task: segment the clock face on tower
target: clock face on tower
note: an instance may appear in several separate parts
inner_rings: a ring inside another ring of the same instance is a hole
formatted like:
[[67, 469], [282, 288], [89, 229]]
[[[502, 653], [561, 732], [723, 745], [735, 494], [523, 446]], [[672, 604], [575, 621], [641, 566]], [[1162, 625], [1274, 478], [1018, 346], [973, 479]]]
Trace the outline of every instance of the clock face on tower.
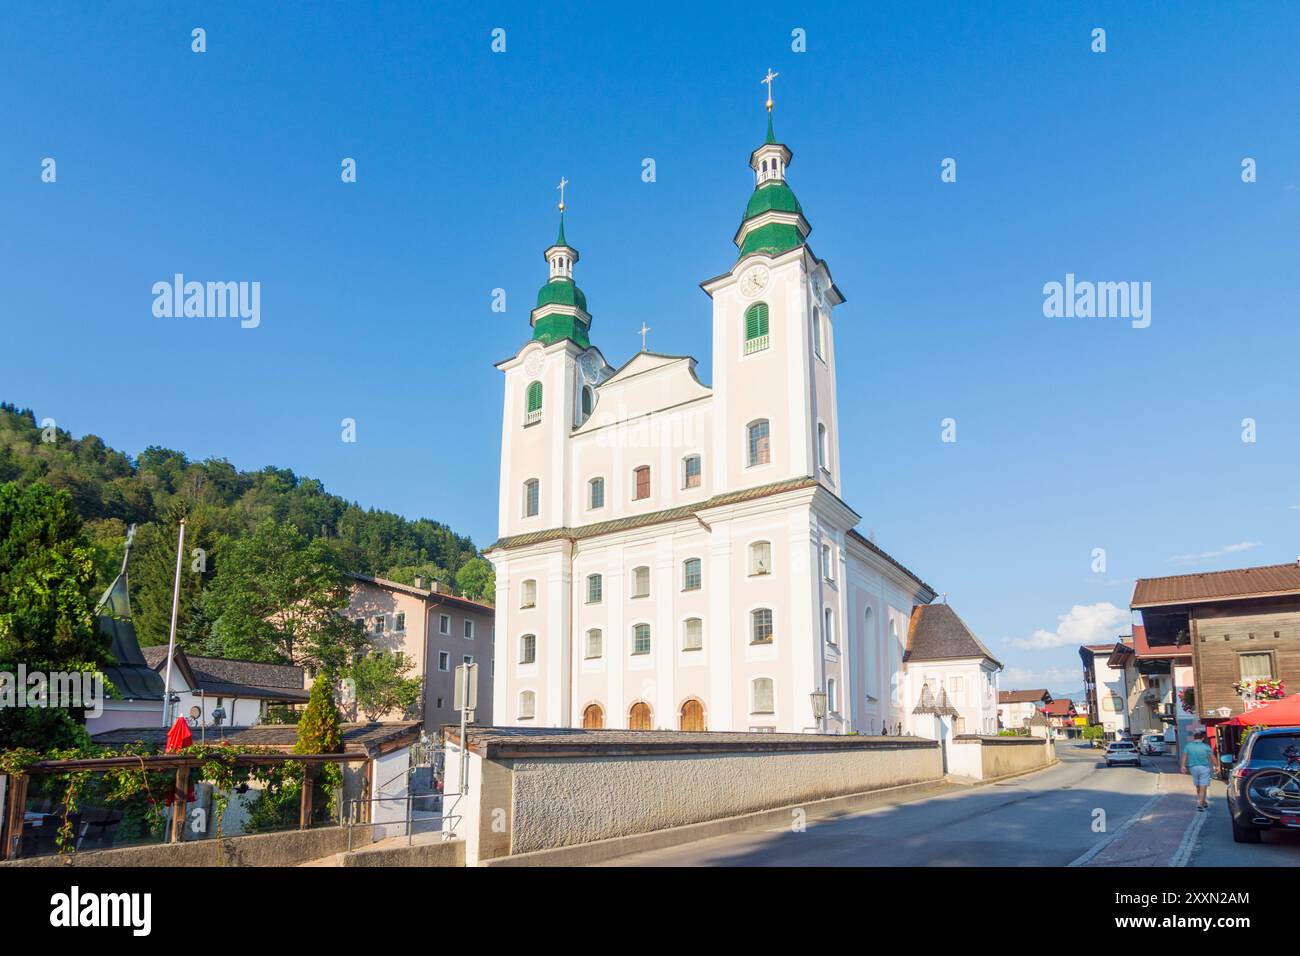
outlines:
[[595, 383], [599, 370], [599, 366], [596, 357], [589, 353], [582, 356], [579, 361], [579, 365], [582, 376], [585, 381], [589, 383]]
[[826, 296], [827, 288], [824, 280], [819, 276], [813, 280], [813, 292], [816, 302], [823, 310], [827, 310], [827, 300]]
[[535, 377], [540, 374], [544, 366], [544, 358], [540, 350], [535, 350], [525, 360], [524, 365], [524, 369], [527, 375], [531, 377]]
[[762, 293], [768, 286], [770, 279], [769, 271], [765, 266], [756, 265], [745, 272], [741, 277], [740, 288], [742, 295], [752, 298]]

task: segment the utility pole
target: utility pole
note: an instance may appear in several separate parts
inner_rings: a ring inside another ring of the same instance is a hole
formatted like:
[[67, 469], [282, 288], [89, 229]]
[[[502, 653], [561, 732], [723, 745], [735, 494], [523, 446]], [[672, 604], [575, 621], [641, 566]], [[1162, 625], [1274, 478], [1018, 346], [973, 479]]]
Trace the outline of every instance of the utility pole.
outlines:
[[170, 725], [172, 676], [176, 637], [178, 610], [185, 532], [186, 518], [180, 520], [172, 606], [163, 707], [162, 726], [167, 729]]

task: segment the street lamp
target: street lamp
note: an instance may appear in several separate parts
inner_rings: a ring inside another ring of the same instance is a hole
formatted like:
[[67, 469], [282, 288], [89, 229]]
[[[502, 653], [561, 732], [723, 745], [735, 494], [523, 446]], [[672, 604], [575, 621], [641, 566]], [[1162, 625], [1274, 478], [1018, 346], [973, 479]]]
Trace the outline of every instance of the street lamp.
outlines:
[[813, 715], [817, 725], [818, 732], [824, 732], [824, 719], [826, 715], [827, 696], [826, 691], [813, 691], [810, 696]]

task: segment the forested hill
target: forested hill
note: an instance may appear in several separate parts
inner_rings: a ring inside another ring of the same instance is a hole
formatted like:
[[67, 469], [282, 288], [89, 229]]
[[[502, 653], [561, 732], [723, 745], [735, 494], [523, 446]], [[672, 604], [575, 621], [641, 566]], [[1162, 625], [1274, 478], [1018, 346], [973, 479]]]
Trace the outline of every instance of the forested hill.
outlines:
[[183, 452], [152, 446], [135, 458], [113, 449], [92, 433], [78, 438], [54, 427], [43, 429], [32, 411], [0, 402], [0, 483], [14, 481], [23, 486], [39, 481], [70, 493], [94, 545], [100, 586], [107, 586], [120, 563], [127, 525], [138, 524], [130, 578], [142, 644], [165, 640], [165, 622], [169, 614], [178, 520], [187, 516], [187, 550], [203, 548], [208, 579], [220, 561], [221, 542], [244, 537], [269, 519], [292, 528], [309, 539], [324, 538], [348, 570], [411, 581], [418, 572], [452, 589], [457, 571], [478, 554], [471, 540], [437, 521], [422, 519], [411, 521], [393, 513], [365, 508], [326, 491], [320, 482], [271, 465], [255, 472], [240, 471], [223, 458], [192, 462]]

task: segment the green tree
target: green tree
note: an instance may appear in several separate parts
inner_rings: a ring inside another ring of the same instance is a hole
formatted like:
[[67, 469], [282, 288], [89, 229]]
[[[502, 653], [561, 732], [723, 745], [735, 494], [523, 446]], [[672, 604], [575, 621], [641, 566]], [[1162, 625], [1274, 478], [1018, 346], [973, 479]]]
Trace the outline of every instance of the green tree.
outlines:
[[330, 754], [342, 752], [341, 724], [339, 712], [335, 703], [332, 682], [326, 674], [320, 674], [312, 685], [307, 705], [297, 726], [297, 738], [292, 751], [297, 754]]
[[495, 595], [495, 571], [491, 563], [481, 557], [474, 557], [464, 563], [456, 573], [456, 585], [458, 592], [469, 599], [493, 603]]
[[222, 541], [220, 562], [210, 589], [205, 593], [203, 612], [211, 621], [212, 632], [205, 649], [224, 657], [303, 664], [336, 676], [365, 641], [359, 629], [340, 613], [349, 605], [351, 585], [335, 554], [322, 539], [309, 540], [291, 526], [266, 520], [250, 536]]
[[354, 681], [357, 704], [368, 720], [376, 721], [386, 714], [395, 711], [407, 714], [420, 698], [422, 683], [421, 678], [408, 676], [413, 669], [413, 663], [402, 653], [386, 653], [382, 651], [358, 658], [348, 670], [348, 676]]
[[[94, 557], [69, 493], [38, 483], [22, 488], [11, 482], [0, 485], [0, 669], [13, 674], [20, 662], [30, 671], [92, 671], [109, 662], [109, 640], [99, 633], [94, 613]], [[32, 746], [42, 749], [71, 745], [84, 739], [77, 717], [65, 710], [53, 708], [0, 708], [0, 747]]]

